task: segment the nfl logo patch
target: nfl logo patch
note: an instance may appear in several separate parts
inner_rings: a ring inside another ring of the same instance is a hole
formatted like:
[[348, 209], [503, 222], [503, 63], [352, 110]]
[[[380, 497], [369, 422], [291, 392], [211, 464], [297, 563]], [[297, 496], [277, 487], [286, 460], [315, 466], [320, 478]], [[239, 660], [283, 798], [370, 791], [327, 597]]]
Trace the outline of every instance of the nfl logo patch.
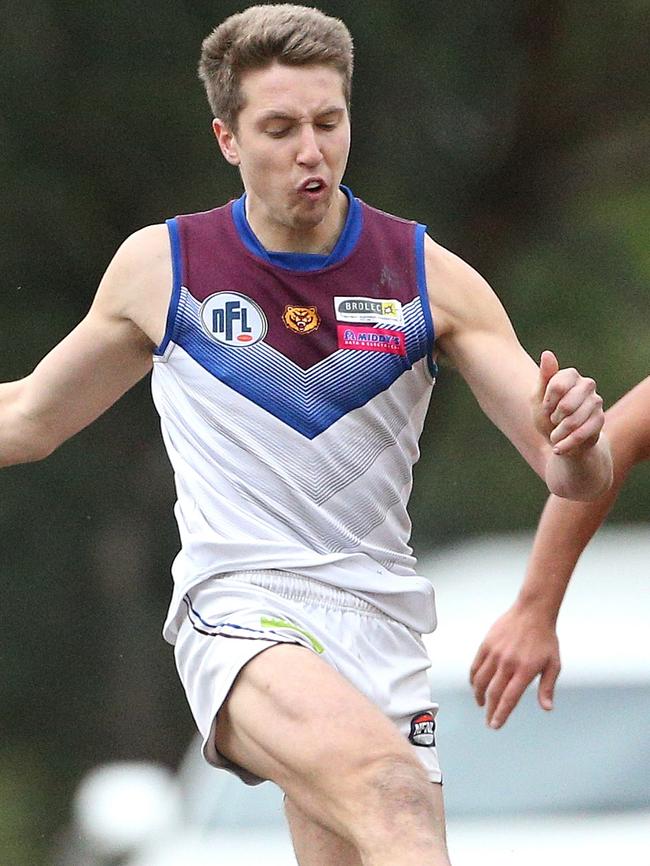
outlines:
[[431, 747], [435, 746], [435, 722], [433, 714], [428, 711], [415, 715], [411, 720], [409, 739], [414, 746]]

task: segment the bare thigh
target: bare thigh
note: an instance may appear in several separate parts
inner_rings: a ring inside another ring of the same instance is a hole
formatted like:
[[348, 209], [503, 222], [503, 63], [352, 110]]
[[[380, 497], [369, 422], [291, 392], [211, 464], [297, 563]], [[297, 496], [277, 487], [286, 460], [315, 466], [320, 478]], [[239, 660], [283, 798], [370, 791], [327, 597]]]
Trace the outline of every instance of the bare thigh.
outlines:
[[344, 837], [348, 836], [347, 790], [372, 767], [390, 766], [396, 762], [426, 782], [425, 775], [410, 746], [387, 717], [333, 668], [309, 650], [291, 645], [276, 645], [252, 659], [239, 674], [227, 699], [218, 714], [215, 729], [216, 747], [226, 758], [260, 777], [273, 780], [306, 815]]

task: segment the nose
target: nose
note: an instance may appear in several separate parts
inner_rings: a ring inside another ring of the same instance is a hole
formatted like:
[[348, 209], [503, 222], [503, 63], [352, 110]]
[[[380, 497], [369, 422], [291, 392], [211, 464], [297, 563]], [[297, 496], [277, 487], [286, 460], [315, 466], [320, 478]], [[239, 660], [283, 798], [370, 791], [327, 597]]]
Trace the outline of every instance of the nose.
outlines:
[[313, 125], [309, 123], [305, 123], [301, 125], [298, 151], [296, 157], [298, 163], [302, 165], [313, 167], [317, 166], [322, 160], [322, 154]]

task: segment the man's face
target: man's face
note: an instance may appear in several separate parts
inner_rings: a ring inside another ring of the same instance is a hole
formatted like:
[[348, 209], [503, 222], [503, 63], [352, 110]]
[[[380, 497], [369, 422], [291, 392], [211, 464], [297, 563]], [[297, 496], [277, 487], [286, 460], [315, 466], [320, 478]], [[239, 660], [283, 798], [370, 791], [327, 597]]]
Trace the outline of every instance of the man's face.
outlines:
[[341, 74], [328, 65], [289, 66], [274, 62], [270, 67], [244, 73], [241, 84], [245, 102], [237, 121], [237, 131], [233, 132], [216, 120], [214, 126], [222, 151], [229, 162], [239, 166], [248, 198], [249, 217], [266, 228], [292, 233], [310, 232], [333, 219], [333, 203], [340, 202], [338, 189], [346, 166], [350, 144], [350, 127]]

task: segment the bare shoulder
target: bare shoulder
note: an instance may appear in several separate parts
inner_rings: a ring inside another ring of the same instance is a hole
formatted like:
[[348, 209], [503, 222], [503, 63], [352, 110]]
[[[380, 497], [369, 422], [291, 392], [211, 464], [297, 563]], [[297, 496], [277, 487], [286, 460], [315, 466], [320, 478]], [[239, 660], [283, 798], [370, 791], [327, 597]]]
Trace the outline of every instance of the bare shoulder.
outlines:
[[118, 250], [115, 258], [123, 260], [125, 264], [129, 264], [137, 268], [142, 266], [144, 256], [144, 264], [151, 263], [152, 258], [169, 258], [170, 251], [169, 233], [166, 224], [155, 224], [141, 228], [126, 238]]
[[159, 345], [164, 334], [166, 317], [172, 290], [172, 268], [170, 244], [167, 227], [162, 223], [140, 229], [128, 237], [118, 249], [108, 267], [100, 284], [92, 309], [100, 314], [129, 321], [145, 334], [153, 345]]
[[508, 318], [496, 294], [484, 278], [473, 268], [459, 257], [426, 236], [425, 241], [425, 262], [427, 290], [437, 334], [442, 348], [446, 351], [445, 344], [468, 330], [482, 330], [510, 332], [511, 328]]

